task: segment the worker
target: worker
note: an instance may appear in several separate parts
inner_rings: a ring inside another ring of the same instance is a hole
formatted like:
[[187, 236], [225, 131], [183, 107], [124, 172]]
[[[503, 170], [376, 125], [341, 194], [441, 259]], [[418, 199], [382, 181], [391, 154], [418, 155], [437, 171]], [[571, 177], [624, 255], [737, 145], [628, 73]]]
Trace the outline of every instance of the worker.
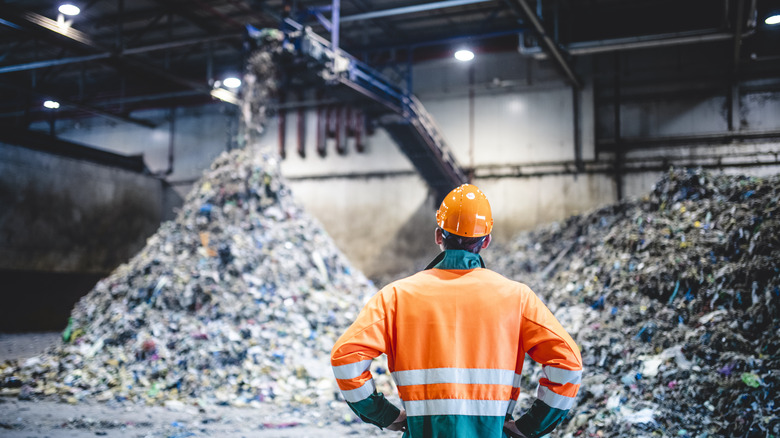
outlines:
[[[370, 299], [353, 323], [336, 342], [331, 353], [331, 362], [338, 385], [348, 405], [363, 421], [391, 430], [404, 432], [403, 438], [539, 437], [549, 433], [563, 420], [573, 404], [580, 385], [582, 369], [580, 352], [576, 344], [550, 311], [528, 286], [508, 279], [486, 268], [479, 252], [490, 244], [493, 221], [489, 201], [475, 185], [465, 184], [449, 192], [436, 213], [435, 243], [443, 250], [425, 270], [387, 285]], [[526, 354], [543, 366], [534, 404], [515, 421], [512, 415], [520, 392], [521, 375]], [[403, 406], [400, 410], [376, 390], [370, 369], [372, 360], [384, 353]]]

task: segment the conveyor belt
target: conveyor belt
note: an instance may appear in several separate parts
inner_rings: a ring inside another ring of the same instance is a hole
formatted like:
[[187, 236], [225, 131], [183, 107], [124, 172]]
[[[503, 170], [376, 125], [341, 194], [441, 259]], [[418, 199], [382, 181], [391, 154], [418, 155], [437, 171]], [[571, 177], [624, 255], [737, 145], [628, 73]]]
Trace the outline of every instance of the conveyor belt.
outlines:
[[379, 105], [379, 123], [389, 134], [407, 156], [422, 177], [432, 189], [437, 197], [437, 201], [441, 201], [452, 188], [466, 182], [468, 178], [451, 153], [434, 121], [416, 97], [403, 91], [373, 69], [340, 50], [332, 50], [329, 42], [321, 37], [293, 22], [288, 19], [287, 23], [297, 30], [287, 35], [298, 54], [316, 61], [322, 69], [317, 76], [332, 86], [336, 86], [370, 99]]

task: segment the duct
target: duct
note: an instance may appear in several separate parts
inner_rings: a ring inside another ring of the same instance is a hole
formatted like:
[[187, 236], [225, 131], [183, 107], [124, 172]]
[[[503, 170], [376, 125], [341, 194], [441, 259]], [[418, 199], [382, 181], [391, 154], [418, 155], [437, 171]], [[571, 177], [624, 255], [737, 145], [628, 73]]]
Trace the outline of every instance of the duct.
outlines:
[[596, 145], [599, 150], [606, 151], [612, 151], [622, 148], [626, 150], [643, 149], [648, 149], [664, 147], [700, 145], [728, 144], [733, 142], [752, 141], [773, 140], [780, 139], [780, 131], [776, 130], [768, 130], [766, 131], [753, 131], [727, 132], [712, 134], [695, 135], [668, 137], [626, 138], [621, 138], [618, 145], [614, 139], [604, 139], [598, 140]]
[[[670, 164], [674, 163], [675, 167], [688, 168], [700, 167], [716, 169], [758, 167], [780, 165], [780, 158], [776, 152], [769, 150], [735, 154], [723, 153], [696, 153], [682, 157], [665, 153], [661, 153], [657, 155], [623, 159], [622, 174], [628, 174], [652, 171], [657, 172], [668, 171]], [[560, 175], [576, 175], [580, 173], [609, 175], [615, 172], [614, 161], [607, 159], [591, 159], [580, 162], [567, 160], [508, 165], [498, 164], [485, 164], [477, 166], [475, 170], [478, 179], [533, 178]]]
[[[652, 35], [573, 43], [563, 47], [570, 55], [577, 56], [619, 51], [677, 45], [700, 43], [729, 40], [734, 38], [734, 34], [715, 29], [700, 31], [694, 31]], [[544, 59], [548, 57], [539, 46], [527, 47], [522, 44], [522, 34], [521, 37], [521, 44], [519, 44], [519, 51], [522, 55], [531, 56], [537, 59]], [[754, 34], [753, 29], [741, 34], [741, 39]]]

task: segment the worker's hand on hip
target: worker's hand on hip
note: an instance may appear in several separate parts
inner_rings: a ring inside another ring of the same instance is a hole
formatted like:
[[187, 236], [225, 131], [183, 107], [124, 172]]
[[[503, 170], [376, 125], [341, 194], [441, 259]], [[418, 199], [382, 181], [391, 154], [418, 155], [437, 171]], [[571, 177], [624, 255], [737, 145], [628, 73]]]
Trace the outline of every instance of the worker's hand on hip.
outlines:
[[514, 420], [506, 420], [503, 427], [503, 431], [508, 437], [513, 438], [528, 438], [521, 432], [520, 432], [515, 423]]
[[401, 410], [399, 415], [395, 421], [390, 425], [385, 428], [393, 431], [400, 431], [405, 432], [407, 428], [407, 424], [406, 419], [407, 416], [405, 410]]

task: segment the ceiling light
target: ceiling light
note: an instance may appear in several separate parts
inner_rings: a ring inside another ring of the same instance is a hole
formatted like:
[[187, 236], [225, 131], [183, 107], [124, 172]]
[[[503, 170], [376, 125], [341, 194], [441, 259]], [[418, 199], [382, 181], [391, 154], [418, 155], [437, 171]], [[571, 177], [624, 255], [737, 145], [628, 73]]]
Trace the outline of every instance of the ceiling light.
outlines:
[[224, 79], [222, 83], [223, 83], [225, 87], [232, 88], [236, 88], [240, 87], [241, 83], [241, 79], [234, 77], [229, 77], [225, 79]]
[[770, 16], [765, 19], [765, 23], [768, 25], [773, 25], [780, 24], [780, 14], [777, 14]]
[[73, 16], [78, 15], [80, 12], [80, 8], [74, 5], [70, 4], [64, 4], [60, 6], [59, 5], [58, 11], [64, 15]]
[[44, 108], [45, 107], [51, 109], [57, 109], [61, 106], [60, 105], [58, 102], [50, 100], [48, 100], [43, 103]]
[[463, 62], [472, 60], [474, 58], [474, 54], [471, 50], [462, 49], [455, 52], [454, 57], [458, 60]]
[[230, 91], [223, 88], [216, 88], [210, 91], [211, 96], [218, 99], [231, 104], [238, 105], [240, 101], [237, 95]]

